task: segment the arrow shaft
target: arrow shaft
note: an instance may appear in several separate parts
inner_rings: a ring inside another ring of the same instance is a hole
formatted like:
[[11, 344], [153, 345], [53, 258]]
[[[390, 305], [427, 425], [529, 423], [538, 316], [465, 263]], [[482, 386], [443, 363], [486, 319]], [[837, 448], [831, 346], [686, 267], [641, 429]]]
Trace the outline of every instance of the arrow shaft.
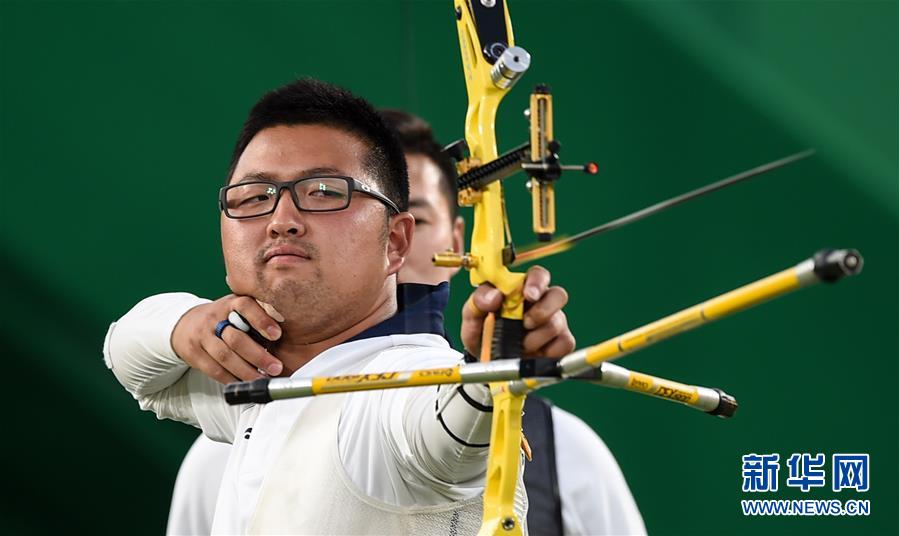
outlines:
[[811, 156], [816, 152], [813, 148], [803, 151], [754, 168], [748, 170], [655, 204], [598, 226], [544, 246], [520, 252], [517, 256], [515, 265], [567, 249], [575, 243], [592, 236], [608, 232], [640, 220], [696, 198], [733, 185]]

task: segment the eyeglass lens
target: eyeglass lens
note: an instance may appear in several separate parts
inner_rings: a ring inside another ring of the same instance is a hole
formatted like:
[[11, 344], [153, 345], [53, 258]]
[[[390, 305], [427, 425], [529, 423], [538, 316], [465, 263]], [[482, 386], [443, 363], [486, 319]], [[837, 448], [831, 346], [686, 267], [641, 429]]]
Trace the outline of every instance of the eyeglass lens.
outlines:
[[[294, 184], [293, 188], [299, 203], [300, 208], [307, 211], [328, 211], [344, 209], [349, 205], [349, 185], [346, 179], [324, 177], [304, 179]], [[278, 195], [278, 187], [274, 184], [262, 182], [249, 182], [236, 185], [226, 190], [226, 207], [229, 215], [233, 217], [247, 217], [264, 214], [272, 211], [277, 201]]]

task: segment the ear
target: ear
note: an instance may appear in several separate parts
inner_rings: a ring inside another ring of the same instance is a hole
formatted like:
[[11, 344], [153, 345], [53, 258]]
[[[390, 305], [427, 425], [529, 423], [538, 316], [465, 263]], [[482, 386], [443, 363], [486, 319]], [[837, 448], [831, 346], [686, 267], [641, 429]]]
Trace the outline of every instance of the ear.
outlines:
[[[465, 221], [461, 216], [457, 216], [453, 222], [452, 235], [452, 248], [454, 252], [460, 255], [464, 254], [465, 246]], [[449, 280], [460, 271], [461, 267], [455, 267], [447, 269], [450, 271]]]
[[409, 253], [413, 237], [414, 227], [414, 218], [410, 212], [403, 212], [390, 217], [388, 224], [387, 255], [387, 263], [388, 275], [397, 274], [404, 264], [406, 257]]
[[464, 251], [465, 245], [465, 221], [461, 216], [457, 216], [453, 223], [452, 240], [453, 238], [452, 247], [454, 252], [461, 255]]

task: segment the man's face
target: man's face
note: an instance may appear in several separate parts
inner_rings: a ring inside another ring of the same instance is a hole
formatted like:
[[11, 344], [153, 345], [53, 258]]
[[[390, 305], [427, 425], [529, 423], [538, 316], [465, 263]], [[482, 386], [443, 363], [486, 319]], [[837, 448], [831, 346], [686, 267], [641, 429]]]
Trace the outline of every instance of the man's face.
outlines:
[[[271, 304], [289, 321], [302, 320], [302, 332], [297, 335], [312, 342], [332, 336], [356, 324], [383, 304], [383, 298], [394, 293], [391, 275], [403, 265], [404, 246], [397, 247], [395, 217], [388, 222], [386, 207], [376, 199], [356, 193], [347, 209], [335, 212], [315, 213], [298, 211], [288, 191], [283, 190], [274, 213], [258, 217], [240, 220], [221, 217], [222, 244], [229, 285], [235, 294], [251, 296]], [[274, 126], [261, 131], [251, 140], [239, 160], [229, 184], [249, 179], [292, 180], [306, 176], [326, 174], [350, 176], [377, 189], [382, 189], [361, 166], [368, 149], [358, 138], [339, 129], [321, 125]]]
[[410, 196], [410, 212], [415, 216], [415, 233], [411, 248], [399, 276], [400, 282], [437, 284], [449, 280], [459, 269], [433, 266], [432, 259], [434, 253], [450, 250], [461, 252], [463, 241], [464, 223], [460, 217], [455, 222], [451, 218], [451, 208], [441, 187], [441, 173], [439, 167], [429, 158], [420, 154], [407, 154], [406, 158], [409, 176]]

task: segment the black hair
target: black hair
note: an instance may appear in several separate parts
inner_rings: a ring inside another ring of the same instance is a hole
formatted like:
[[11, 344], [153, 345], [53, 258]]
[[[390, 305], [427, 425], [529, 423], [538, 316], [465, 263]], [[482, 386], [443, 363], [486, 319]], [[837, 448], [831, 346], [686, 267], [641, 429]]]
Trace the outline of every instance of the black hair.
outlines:
[[433, 161], [440, 171], [440, 188], [450, 207], [450, 217], [453, 222], [458, 214], [457, 194], [458, 190], [456, 182], [457, 176], [455, 164], [451, 158], [443, 151], [443, 147], [435, 138], [430, 124], [420, 117], [401, 110], [393, 109], [380, 109], [379, 112], [388, 125], [394, 129], [402, 147], [406, 153], [422, 155]]
[[361, 165], [377, 180], [379, 189], [403, 211], [408, 211], [408, 177], [404, 153], [394, 131], [386, 123], [370, 103], [340, 87], [310, 78], [302, 78], [264, 94], [250, 111], [238, 137], [231, 159], [227, 181], [231, 179], [241, 155], [254, 137], [263, 129], [283, 125], [302, 125], [315, 124], [333, 127], [355, 136], [367, 146], [368, 152]]

